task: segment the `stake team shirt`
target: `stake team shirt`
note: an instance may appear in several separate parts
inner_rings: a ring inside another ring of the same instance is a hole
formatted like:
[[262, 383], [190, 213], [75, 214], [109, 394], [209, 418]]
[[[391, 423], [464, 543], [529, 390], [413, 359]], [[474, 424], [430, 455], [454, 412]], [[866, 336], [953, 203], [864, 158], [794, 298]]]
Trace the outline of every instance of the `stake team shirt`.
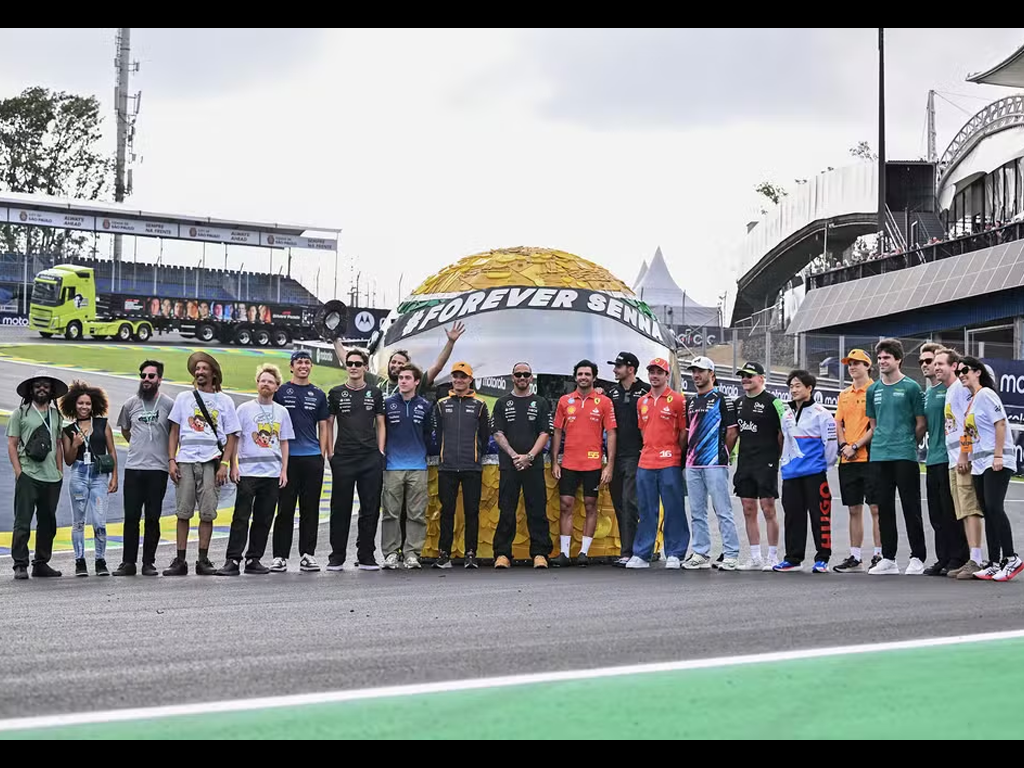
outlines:
[[602, 469], [602, 446], [603, 434], [606, 430], [618, 428], [611, 399], [605, 395], [598, 395], [592, 392], [584, 398], [578, 390], [573, 393], [561, 397], [556, 408], [554, 427], [564, 431], [564, 450], [561, 465], [566, 469], [583, 472]]
[[376, 417], [385, 413], [383, 395], [378, 387], [367, 385], [360, 389], [352, 389], [343, 384], [331, 389], [328, 395], [328, 406], [330, 414], [335, 416], [338, 427], [334, 451], [334, 455], [340, 458], [362, 457], [368, 453], [379, 452], [376, 433]]
[[737, 466], [743, 465], [745, 469], [767, 468], [772, 469], [777, 468], [780, 457], [780, 438], [785, 405], [767, 390], [763, 390], [758, 396], [752, 397], [745, 394], [736, 399], [737, 422], [740, 432]]
[[687, 426], [685, 397], [669, 388], [659, 396], [655, 397], [652, 391], [640, 398], [637, 404], [639, 427], [643, 437], [643, 446], [638, 465], [640, 469], [653, 470], [682, 466], [682, 451], [679, 439], [681, 434], [686, 432]]

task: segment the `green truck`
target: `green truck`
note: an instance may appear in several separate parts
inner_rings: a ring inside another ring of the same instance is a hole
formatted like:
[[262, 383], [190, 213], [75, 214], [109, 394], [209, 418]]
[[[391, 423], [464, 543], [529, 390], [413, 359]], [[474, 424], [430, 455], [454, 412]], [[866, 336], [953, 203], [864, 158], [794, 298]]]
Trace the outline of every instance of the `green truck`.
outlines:
[[319, 306], [288, 305], [218, 299], [188, 298], [138, 294], [97, 294], [94, 268], [74, 265], [57, 265], [36, 275], [33, 285], [29, 315], [29, 327], [45, 338], [60, 336], [67, 340], [78, 340], [87, 335], [97, 339], [146, 342], [155, 334], [176, 331], [183, 336], [206, 342], [232, 343], [241, 345], [285, 347], [293, 341], [320, 338], [313, 324]]

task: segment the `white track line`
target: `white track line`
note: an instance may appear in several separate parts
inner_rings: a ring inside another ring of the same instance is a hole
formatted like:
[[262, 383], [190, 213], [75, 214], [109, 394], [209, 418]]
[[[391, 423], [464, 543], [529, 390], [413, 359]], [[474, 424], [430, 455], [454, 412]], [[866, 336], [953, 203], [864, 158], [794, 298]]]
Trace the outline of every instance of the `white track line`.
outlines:
[[0, 732], [133, 721], [181, 716], [231, 713], [267, 709], [446, 693], [538, 684], [599, 679], [634, 675], [727, 667], [905, 650], [910, 650], [1024, 638], [1024, 630], [1008, 631], [936, 638], [724, 657], [579, 670], [528, 674], [432, 683], [200, 703], [9, 719], [0, 721]]

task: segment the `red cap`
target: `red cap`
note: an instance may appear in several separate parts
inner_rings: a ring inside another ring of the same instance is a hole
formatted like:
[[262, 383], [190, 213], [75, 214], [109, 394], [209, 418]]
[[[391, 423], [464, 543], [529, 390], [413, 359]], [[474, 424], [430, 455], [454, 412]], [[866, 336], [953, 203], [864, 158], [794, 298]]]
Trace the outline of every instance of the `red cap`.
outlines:
[[662, 358], [655, 358], [650, 361], [647, 367], [650, 368], [655, 367], [660, 368], [666, 372], [666, 373], [670, 372], [670, 367], [669, 362]]

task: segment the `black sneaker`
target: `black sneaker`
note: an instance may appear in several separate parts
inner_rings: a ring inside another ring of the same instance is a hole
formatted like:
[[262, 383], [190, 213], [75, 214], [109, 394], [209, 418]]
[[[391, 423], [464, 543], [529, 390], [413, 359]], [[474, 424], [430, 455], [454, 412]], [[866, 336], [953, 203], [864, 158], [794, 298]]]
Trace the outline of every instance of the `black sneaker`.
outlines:
[[[240, 574], [239, 561], [229, 559], [225, 563], [223, 567], [216, 571], [216, 576], [239, 576]], [[197, 573], [198, 571], [199, 563], [197, 563]]]
[[137, 573], [137, 567], [135, 563], [130, 563], [122, 562], [115, 570], [112, 575], [116, 577], [123, 576], [135, 576]]
[[872, 568], [878, 564], [883, 559], [881, 555], [873, 555], [871, 561], [870, 566], [868, 567]]
[[941, 563], [938, 562], [928, 567], [923, 571], [923, 575], [930, 576], [939, 576], [944, 575], [943, 572], [945, 570]]
[[258, 558], [252, 558], [247, 560], [244, 569], [245, 574], [265, 575], [270, 573], [270, 569], [262, 564]]
[[467, 551], [464, 557], [464, 569], [478, 569], [478, 565], [474, 551]]
[[27, 567], [23, 566], [15, 566], [13, 570], [14, 570], [14, 580], [25, 580], [29, 579]]
[[79, 558], [75, 560], [75, 577], [86, 577], [90, 574], [88, 574], [86, 562], [84, 558]]
[[38, 563], [33, 566], [32, 572], [32, 576], [36, 578], [56, 578], [62, 576], [62, 572], [54, 569], [46, 563]]
[[449, 554], [446, 552], [441, 552], [431, 567], [437, 569], [451, 569], [452, 565]]
[[574, 564], [578, 567], [587, 567], [589, 564], [589, 558], [587, 554], [581, 552], [577, 557]]
[[572, 565], [571, 559], [563, 553], [560, 553], [557, 557], [549, 559], [549, 566], [557, 568], [564, 567], [568, 567]]
[[187, 563], [183, 558], [175, 557], [169, 567], [163, 571], [163, 576], [184, 576], [188, 575], [188, 567]]
[[366, 560], [361, 560], [357, 562], [357, 569], [365, 571], [379, 571], [381, 566], [372, 558]]
[[195, 574], [202, 576], [209, 576], [216, 575], [217, 570], [208, 557], [197, 559], [195, 566]]
[[863, 572], [865, 569], [861, 560], [856, 559], [852, 556], [849, 556], [841, 563], [835, 566], [832, 570], [837, 573], [856, 573]]
[[154, 564], [150, 563], [144, 563], [141, 570], [141, 574], [144, 576], [157, 576], [160, 574]]
[[107, 566], [105, 559], [97, 559], [95, 562], [95, 572], [97, 576], [110, 576], [110, 572]]

